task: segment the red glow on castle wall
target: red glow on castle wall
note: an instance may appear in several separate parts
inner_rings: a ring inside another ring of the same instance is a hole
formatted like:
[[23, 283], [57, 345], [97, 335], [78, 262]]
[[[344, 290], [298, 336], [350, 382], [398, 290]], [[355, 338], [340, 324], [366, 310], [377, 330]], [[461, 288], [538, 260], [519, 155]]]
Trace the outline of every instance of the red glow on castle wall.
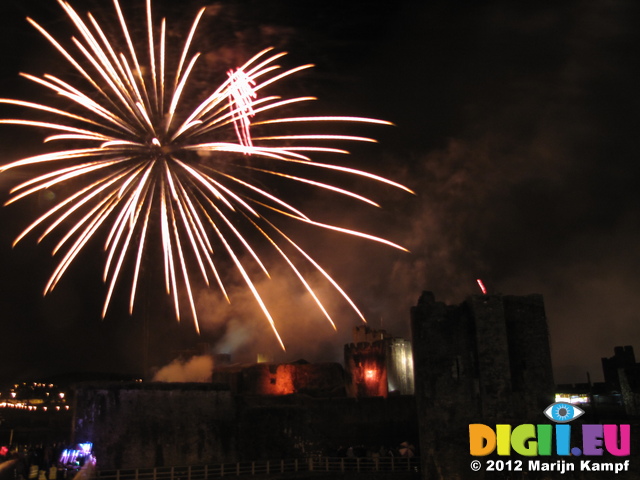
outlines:
[[231, 391], [235, 393], [261, 395], [287, 395], [297, 393], [304, 393], [312, 395], [321, 395], [327, 392], [344, 392], [344, 371], [341, 365], [335, 363], [313, 364], [301, 360], [295, 363], [285, 364], [262, 363], [246, 365], [234, 365], [224, 366], [214, 369], [212, 382], [229, 385]]
[[260, 393], [267, 395], [282, 395], [293, 394], [296, 390], [294, 386], [294, 374], [293, 369], [296, 367], [292, 365], [278, 365], [274, 376], [270, 377], [269, 382], [264, 384], [264, 391]]
[[362, 343], [357, 344], [345, 345], [345, 361], [350, 380], [348, 388], [350, 396], [357, 397], [371, 397], [380, 396], [384, 397], [388, 396], [387, 373], [385, 363], [385, 348], [383, 344], [379, 342], [372, 343]]

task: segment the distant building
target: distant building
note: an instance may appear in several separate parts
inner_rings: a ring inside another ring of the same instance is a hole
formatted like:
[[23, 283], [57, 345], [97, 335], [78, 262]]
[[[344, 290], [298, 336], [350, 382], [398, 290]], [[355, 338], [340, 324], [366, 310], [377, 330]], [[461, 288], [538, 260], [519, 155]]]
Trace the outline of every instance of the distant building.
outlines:
[[499, 423], [534, 423], [541, 419], [542, 410], [553, 402], [554, 387], [547, 325], [542, 295], [514, 296], [490, 295], [473, 295], [459, 305], [450, 306], [436, 301], [432, 292], [424, 292], [411, 312], [412, 320], [416, 400], [418, 412], [423, 475], [427, 478], [465, 478], [470, 475], [468, 464], [459, 460], [469, 456], [468, 425], [472, 423], [492, 424]]
[[344, 353], [347, 378], [347, 391], [349, 396], [358, 398], [379, 396], [386, 397], [390, 394], [412, 395], [414, 391], [413, 357], [410, 341], [400, 338], [393, 337], [383, 330], [375, 330], [365, 326], [355, 327], [353, 333], [354, 343], [345, 345]]
[[588, 375], [588, 383], [562, 384], [556, 386], [555, 402], [561, 401], [580, 405], [586, 411], [586, 417], [614, 419], [626, 418], [630, 415], [634, 416], [640, 414], [640, 364], [636, 362], [633, 346], [615, 346], [613, 356], [601, 358], [604, 382], [591, 382]]
[[563, 384], [557, 385], [555, 392], [555, 401], [569, 403], [580, 406], [586, 413], [586, 418], [602, 418], [603, 416], [609, 419], [616, 418], [621, 418], [624, 414], [624, 408], [622, 396], [619, 390], [612, 390], [606, 382], [600, 382], [590, 383]]
[[602, 363], [605, 382], [611, 389], [621, 394], [626, 414], [636, 416], [640, 415], [640, 363], [635, 362], [635, 354], [632, 346], [616, 346], [614, 349], [614, 356], [609, 358], [602, 358]]
[[634, 350], [632, 346], [616, 346], [614, 349], [614, 356], [607, 358], [601, 358], [601, 360], [605, 383], [612, 389], [620, 392], [620, 386], [619, 369], [625, 369], [636, 365]]

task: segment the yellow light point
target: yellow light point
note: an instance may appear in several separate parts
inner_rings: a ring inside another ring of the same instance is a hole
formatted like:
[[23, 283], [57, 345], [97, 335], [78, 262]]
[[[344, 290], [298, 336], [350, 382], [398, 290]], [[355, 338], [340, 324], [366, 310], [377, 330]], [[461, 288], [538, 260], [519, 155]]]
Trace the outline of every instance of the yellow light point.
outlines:
[[[231, 69], [197, 105], [193, 98], [203, 92], [195, 81], [206, 68], [192, 44], [205, 9], [198, 10], [184, 43], [171, 53], [173, 44], [167, 45], [167, 20], [154, 21], [151, 0], [144, 0], [146, 14], [135, 30], [147, 27], [141, 43], [136, 45], [118, 0], [113, 1], [115, 20], [108, 29], [91, 13], [81, 17], [66, 0], [57, 0], [71, 23], [73, 36], [63, 43], [35, 21], [27, 19], [70, 67], [70, 76], [20, 74], [23, 79], [49, 92], [50, 105], [26, 100], [0, 98], [0, 104], [23, 109], [22, 118], [0, 118], [0, 124], [51, 132], [44, 140], [48, 152], [0, 165], [0, 175], [15, 168], [38, 172], [12, 189], [5, 206], [50, 189], [56, 193], [51, 205], [14, 240], [14, 246], [30, 233], [39, 239], [52, 238], [57, 262], [43, 292], [51, 292], [94, 237], [104, 238], [104, 317], [116, 298], [116, 286], [127, 280], [129, 311], [134, 311], [151, 243], [159, 243], [166, 294], [170, 297], [177, 321], [185, 309], [193, 320], [196, 332], [200, 328], [194, 292], [209, 285], [214, 276], [221, 294], [230, 302], [219, 266], [232, 264], [259, 306], [281, 347], [285, 348], [273, 318], [244, 264], [254, 262], [269, 279], [262, 248], [274, 249], [285, 266], [293, 272], [335, 329], [336, 325], [297, 262], [308, 262], [333, 286], [363, 321], [362, 313], [335, 280], [276, 225], [277, 219], [293, 218], [307, 224], [399, 248], [395, 243], [366, 233], [314, 221], [289, 199], [283, 183], [298, 184], [338, 194], [378, 207], [376, 200], [333, 182], [332, 176], [355, 176], [411, 192], [408, 188], [384, 177], [340, 165], [313, 161], [313, 154], [347, 154], [347, 149], [333, 146], [331, 142], [375, 142], [374, 138], [327, 133], [326, 124], [343, 123], [385, 126], [391, 122], [354, 116], [285, 116], [282, 112], [317, 99], [312, 96], [289, 97], [272, 91], [313, 65], [283, 67], [279, 64], [286, 54], [269, 48], [259, 52], [239, 67]], [[295, 135], [281, 128], [291, 123], [306, 129]], [[317, 180], [313, 176], [319, 169], [331, 174]], [[300, 254], [287, 255], [292, 248]], [[313, 127], [322, 124], [322, 133]]]

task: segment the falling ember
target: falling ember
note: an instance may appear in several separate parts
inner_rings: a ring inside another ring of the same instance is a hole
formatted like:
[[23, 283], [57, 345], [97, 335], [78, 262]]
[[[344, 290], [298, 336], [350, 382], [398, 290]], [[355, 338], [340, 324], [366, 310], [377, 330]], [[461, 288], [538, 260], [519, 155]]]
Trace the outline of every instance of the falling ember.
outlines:
[[484, 295], [488, 294], [487, 293], [487, 290], [482, 280], [480, 279], [476, 279], [477, 283], [481, 290]]
[[[406, 187], [382, 177], [336, 164], [315, 162], [308, 155], [315, 152], [345, 154], [346, 150], [325, 145], [333, 141], [373, 142], [370, 138], [346, 135], [278, 134], [278, 126], [327, 122], [390, 124], [384, 121], [357, 117], [277, 117], [279, 108], [315, 100], [311, 97], [260, 96], [264, 90], [312, 65], [284, 69], [276, 63], [285, 54], [264, 50], [236, 69], [229, 71], [226, 79], [194, 109], [185, 112], [184, 99], [192, 95], [191, 75], [197, 67], [200, 54], [192, 52], [194, 36], [205, 8], [198, 12], [175, 65], [168, 62], [166, 21], [154, 22], [150, 0], [146, 1], [147, 44], [135, 45], [118, 1], [114, 2], [121, 38], [106, 33], [115, 29], [102, 27], [92, 14], [83, 19], [65, 0], [57, 0], [77, 30], [70, 47], [66, 47], [32, 19], [27, 19], [71, 65], [77, 86], [50, 74], [40, 77], [28, 74], [20, 75], [63, 98], [63, 109], [16, 99], [0, 99], [0, 104], [14, 105], [39, 115], [40, 120], [21, 118], [0, 118], [0, 124], [23, 125], [54, 132], [44, 142], [67, 146], [0, 166], [0, 173], [20, 167], [40, 166], [49, 169], [14, 187], [7, 205], [40, 191], [64, 185], [69, 194], [33, 222], [13, 242], [39, 230], [39, 240], [58, 232], [60, 237], [52, 253], [62, 256], [45, 288], [45, 294], [51, 291], [92, 238], [104, 235], [106, 258], [103, 276], [107, 289], [103, 310], [105, 316], [127, 264], [133, 270], [129, 291], [129, 311], [135, 306], [143, 262], [151, 241], [161, 245], [165, 288], [172, 299], [177, 319], [184, 309], [183, 298], [199, 332], [198, 317], [193, 293], [195, 285], [215, 283], [228, 301], [221, 265], [230, 262], [236, 267], [283, 348], [283, 343], [269, 309], [254, 284], [256, 267], [268, 278], [268, 272], [258, 254], [258, 248], [275, 248], [333, 323], [296, 264], [301, 262], [318, 270], [361, 316], [352, 300], [313, 258], [278, 228], [274, 217], [281, 215], [313, 226], [364, 238], [405, 250], [397, 244], [369, 234], [315, 221], [284, 199], [268, 191], [268, 179], [276, 178], [317, 188], [376, 206], [372, 200], [328, 183], [293, 174], [289, 169], [306, 169], [312, 178], [315, 171], [354, 175], [410, 192]], [[141, 65], [140, 58], [148, 59], [148, 65]], [[257, 126], [261, 136], [252, 135]]]

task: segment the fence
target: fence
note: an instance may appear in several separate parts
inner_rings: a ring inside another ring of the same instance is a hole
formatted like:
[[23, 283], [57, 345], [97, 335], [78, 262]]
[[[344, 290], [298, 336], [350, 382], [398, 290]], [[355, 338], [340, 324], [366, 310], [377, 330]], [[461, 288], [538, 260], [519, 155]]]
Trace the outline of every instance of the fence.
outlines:
[[391, 457], [371, 458], [316, 457], [307, 459], [274, 460], [230, 463], [198, 466], [165, 467], [130, 469], [124, 470], [97, 470], [96, 475], [99, 480], [199, 480], [216, 479], [226, 477], [234, 477], [305, 472], [332, 472], [372, 474], [383, 473], [417, 472], [419, 468], [419, 459], [415, 457], [411, 458], [399, 458]]

